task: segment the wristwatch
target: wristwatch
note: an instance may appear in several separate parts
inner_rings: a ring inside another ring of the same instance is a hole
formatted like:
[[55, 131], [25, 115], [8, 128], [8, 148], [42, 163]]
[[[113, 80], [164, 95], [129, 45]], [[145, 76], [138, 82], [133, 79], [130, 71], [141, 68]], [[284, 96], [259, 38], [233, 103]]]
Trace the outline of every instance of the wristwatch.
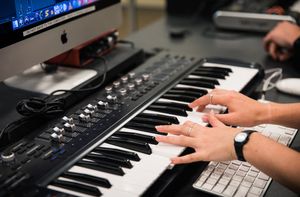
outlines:
[[238, 160], [242, 161], [246, 161], [243, 154], [243, 146], [248, 142], [249, 138], [249, 137], [253, 132], [257, 132], [254, 130], [245, 130], [243, 131], [242, 131], [235, 136], [234, 140], [234, 144], [235, 150]]

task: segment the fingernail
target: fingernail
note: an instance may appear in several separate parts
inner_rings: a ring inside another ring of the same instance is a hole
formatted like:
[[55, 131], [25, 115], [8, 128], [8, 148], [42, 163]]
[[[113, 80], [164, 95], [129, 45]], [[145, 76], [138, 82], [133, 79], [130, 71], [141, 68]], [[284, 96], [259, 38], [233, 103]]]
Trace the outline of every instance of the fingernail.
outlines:
[[203, 115], [202, 118], [202, 119], [204, 122], [208, 122], [208, 116], [207, 115]]
[[213, 110], [211, 108], [210, 113], [210, 115], [214, 115], [215, 114]]
[[157, 130], [163, 127], [164, 126], [159, 125], [154, 127], [157, 129]]

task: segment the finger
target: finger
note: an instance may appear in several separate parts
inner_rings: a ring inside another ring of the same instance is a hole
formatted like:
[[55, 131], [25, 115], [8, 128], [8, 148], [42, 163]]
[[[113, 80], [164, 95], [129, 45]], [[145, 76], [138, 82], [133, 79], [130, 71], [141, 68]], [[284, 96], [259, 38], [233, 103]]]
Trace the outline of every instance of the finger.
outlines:
[[191, 137], [187, 137], [182, 135], [178, 136], [159, 136], [159, 135], [155, 137], [156, 141], [161, 142], [162, 142], [175, 145], [186, 147], [193, 147], [194, 145], [194, 141]]
[[194, 162], [202, 160], [201, 159], [201, 158], [199, 154], [200, 153], [195, 153], [197, 152], [193, 153], [192, 153], [184, 156], [172, 158], [171, 160], [173, 164], [182, 164]]
[[277, 60], [277, 47], [275, 43], [273, 42], [271, 42], [269, 46], [269, 53], [274, 60]]
[[213, 95], [211, 99], [210, 96], [210, 94], [205, 95], [197, 99], [191, 103], [190, 102], [189, 107], [194, 108], [194, 107], [198, 107], [198, 110], [204, 109], [206, 105], [211, 104], [217, 105], [222, 105], [226, 106], [226, 104], [228, 101], [228, 97], [229, 91], [226, 91], [226, 94], [225, 92], [221, 94], [211, 94]]
[[226, 114], [215, 114], [215, 118], [219, 120], [221, 122], [226, 125], [236, 125], [236, 118], [237, 120], [235, 113], [230, 113]]
[[278, 58], [280, 61], [284, 61], [290, 58], [291, 57], [291, 53], [287, 52], [282, 53], [278, 54]]
[[183, 132], [183, 125], [173, 124], [171, 125], [163, 125], [155, 126], [156, 130], [159, 132], [166, 133], [170, 133], [176, 135], [181, 135]]
[[208, 116], [208, 122], [214, 127], [222, 127], [220, 128], [224, 127], [225, 127], [225, 126], [221, 121], [216, 118], [215, 114], [211, 111]]

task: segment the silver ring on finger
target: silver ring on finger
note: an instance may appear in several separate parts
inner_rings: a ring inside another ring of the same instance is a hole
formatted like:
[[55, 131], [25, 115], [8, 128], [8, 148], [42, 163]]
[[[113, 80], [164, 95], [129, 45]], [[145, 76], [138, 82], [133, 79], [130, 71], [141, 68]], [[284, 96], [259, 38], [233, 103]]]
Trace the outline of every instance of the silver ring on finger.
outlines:
[[209, 104], [214, 104], [212, 102], [213, 98], [213, 94], [211, 93], [209, 93]]

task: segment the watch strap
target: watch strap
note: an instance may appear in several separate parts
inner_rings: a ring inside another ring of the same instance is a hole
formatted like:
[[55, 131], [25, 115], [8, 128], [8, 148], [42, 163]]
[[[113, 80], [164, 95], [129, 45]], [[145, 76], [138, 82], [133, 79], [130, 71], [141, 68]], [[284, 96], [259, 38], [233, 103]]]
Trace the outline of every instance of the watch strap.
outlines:
[[244, 145], [248, 142], [249, 138], [252, 133], [257, 132], [254, 130], [244, 130], [240, 132], [242, 133], [246, 133], [247, 135], [244, 141], [242, 142], [240, 142], [234, 141], [234, 144], [235, 150], [238, 160], [242, 161], [246, 161], [244, 157], [243, 150]]

